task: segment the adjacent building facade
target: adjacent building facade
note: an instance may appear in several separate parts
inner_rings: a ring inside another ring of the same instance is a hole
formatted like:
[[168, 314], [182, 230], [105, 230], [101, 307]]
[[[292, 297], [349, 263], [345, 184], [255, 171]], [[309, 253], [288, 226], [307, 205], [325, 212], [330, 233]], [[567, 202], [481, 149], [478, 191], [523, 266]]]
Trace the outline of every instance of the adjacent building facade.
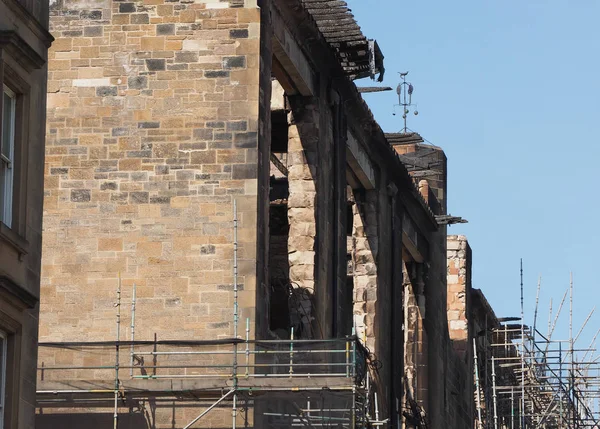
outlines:
[[37, 0], [5, 0], [0, 2], [0, 80], [2, 87], [2, 99], [0, 103], [0, 339], [0, 428], [34, 428], [41, 256], [42, 246], [42, 219], [44, 154], [46, 103], [47, 51], [53, 39], [48, 31], [48, 2]]

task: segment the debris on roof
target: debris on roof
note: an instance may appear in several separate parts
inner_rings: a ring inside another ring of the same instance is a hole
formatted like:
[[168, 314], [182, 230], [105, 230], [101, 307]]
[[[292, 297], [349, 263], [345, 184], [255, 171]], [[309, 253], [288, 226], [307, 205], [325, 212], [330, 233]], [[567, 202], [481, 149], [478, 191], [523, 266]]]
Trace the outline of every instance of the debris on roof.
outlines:
[[375, 75], [379, 74], [378, 81], [382, 82], [384, 73], [383, 61], [384, 57], [376, 41], [366, 38], [344, 0], [302, 0], [302, 4], [312, 17], [327, 42], [335, 52], [346, 75], [352, 80], [367, 77], [375, 79]]

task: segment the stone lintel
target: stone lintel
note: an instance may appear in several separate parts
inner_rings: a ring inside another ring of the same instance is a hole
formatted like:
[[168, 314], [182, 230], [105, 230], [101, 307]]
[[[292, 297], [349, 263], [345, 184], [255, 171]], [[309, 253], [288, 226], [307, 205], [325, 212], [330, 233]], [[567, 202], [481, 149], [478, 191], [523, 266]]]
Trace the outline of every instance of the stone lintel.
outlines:
[[348, 132], [347, 141], [347, 161], [355, 175], [364, 187], [366, 189], [375, 189], [375, 172], [368, 155], [361, 147], [359, 142], [350, 131]]
[[273, 53], [277, 60], [300, 94], [304, 96], [313, 96], [318, 93], [316, 78], [308, 60], [291, 34], [286, 28], [284, 21], [278, 11], [272, 7], [272, 19], [274, 32], [273, 45]]
[[428, 246], [426, 241], [418, 231], [417, 227], [410, 216], [405, 213], [403, 217], [402, 228], [403, 229], [402, 238], [403, 245], [411, 256], [416, 262], [425, 262], [425, 257], [428, 253], [427, 250]]

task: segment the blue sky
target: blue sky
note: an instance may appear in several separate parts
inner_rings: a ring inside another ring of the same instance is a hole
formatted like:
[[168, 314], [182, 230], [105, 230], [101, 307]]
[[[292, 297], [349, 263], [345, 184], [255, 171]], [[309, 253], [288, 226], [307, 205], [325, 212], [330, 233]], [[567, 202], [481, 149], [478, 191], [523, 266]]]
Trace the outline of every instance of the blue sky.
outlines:
[[[549, 298], [553, 298], [554, 313], [569, 282], [569, 271], [573, 271], [575, 287], [574, 330], [578, 330], [597, 300], [600, 234], [598, 226], [600, 141], [598, 137], [600, 121], [600, 28], [597, 24], [600, 3], [595, 1], [516, 0], [488, 1], [347, 0], [365, 34], [377, 40], [385, 56], [386, 73], [384, 84], [395, 88], [399, 80], [397, 72], [410, 70], [409, 79], [415, 86], [413, 101], [418, 102], [419, 117], [410, 116], [408, 126], [445, 150], [449, 161], [449, 213], [469, 219], [469, 224], [450, 227], [449, 234], [467, 234], [473, 251], [473, 286], [483, 290], [499, 316], [519, 316], [519, 258], [524, 260], [526, 317], [532, 321], [538, 275], [542, 276], [539, 317], [544, 333], [547, 329]], [[388, 132], [399, 131], [402, 125], [399, 116], [392, 116], [392, 105], [398, 102], [394, 91], [365, 96], [382, 128]], [[579, 346], [586, 346], [600, 325], [600, 307], [587, 326]], [[565, 340], [568, 335], [568, 301], [562, 311], [560, 334]]]

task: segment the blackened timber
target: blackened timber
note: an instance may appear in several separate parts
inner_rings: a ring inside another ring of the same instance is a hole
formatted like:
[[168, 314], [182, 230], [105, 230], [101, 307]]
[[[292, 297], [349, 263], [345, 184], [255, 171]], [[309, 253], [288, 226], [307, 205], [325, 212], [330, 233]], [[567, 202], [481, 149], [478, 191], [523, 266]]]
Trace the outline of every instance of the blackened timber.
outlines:
[[[323, 69], [329, 70], [329, 77], [334, 79], [333, 86], [340, 94], [348, 109], [347, 114], [347, 124], [358, 131], [363, 141], [368, 141], [369, 145], [365, 146], [368, 153], [373, 155], [373, 159], [377, 159], [392, 172], [391, 177], [399, 186], [399, 197], [406, 211], [416, 222], [422, 231], [436, 230], [438, 225], [429, 207], [414, 185], [413, 180], [395, 150], [388, 144], [383, 131], [376, 122], [372, 113], [358, 91], [355, 84], [349, 81], [330, 45], [320, 32], [314, 20], [309, 19], [310, 15], [299, 0], [282, 0], [276, 5], [285, 22], [289, 23], [288, 29], [295, 40], [304, 40], [303, 49], [309, 49], [315, 62], [321, 62]], [[376, 51], [376, 56], [383, 56], [380, 51]], [[304, 3], [312, 3], [313, 0]]]
[[328, 8], [347, 7], [347, 1], [338, 0], [303, 0], [302, 3], [308, 7], [315, 8]]
[[270, 156], [270, 160], [275, 166], [284, 176], [288, 176], [288, 171], [286, 167], [283, 164], [275, 155], [276, 154], [271, 153]]
[[327, 40], [331, 37], [336, 37], [334, 36], [340, 37], [344, 36], [351, 41], [350, 36], [360, 36], [360, 40], [364, 40], [365, 44], [367, 42], [362, 33], [359, 29], [350, 29], [342, 27], [333, 27], [329, 29], [321, 29], [321, 31]]
[[423, 169], [430, 169], [431, 167], [438, 166], [442, 163], [438, 161], [432, 162], [427, 159], [417, 157], [413, 157], [405, 155], [399, 155], [400, 160], [408, 167], [417, 167]]
[[308, 11], [314, 16], [334, 16], [332, 15], [340, 16], [344, 15], [345, 16], [353, 16], [351, 17], [355, 16], [349, 12], [351, 11], [347, 8], [341, 8], [337, 11], [334, 13], [332, 13], [331, 9], [327, 8], [313, 9], [315, 8], [307, 8]]
[[361, 93], [370, 93], [379, 92], [390, 91], [393, 89], [390, 87], [359, 87], [357, 88], [360, 94]]
[[[289, 0], [288, 4], [291, 10], [297, 12], [302, 8], [307, 12], [319, 31], [321, 37], [330, 43], [347, 42], [359, 42], [362, 46], [367, 47], [369, 43], [357, 23], [346, 2], [342, 1], [322, 0]], [[364, 64], [364, 68], [359, 70], [346, 68], [341, 64], [344, 74], [351, 79], [371, 75], [375, 72], [381, 75], [383, 71], [383, 56], [378, 45], [374, 42], [375, 71], [370, 64], [372, 53], [367, 49], [354, 53], [357, 64]], [[330, 45], [331, 48], [339, 48], [336, 55], [340, 60], [344, 58], [342, 54], [344, 50], [340, 45], [336, 46]]]

